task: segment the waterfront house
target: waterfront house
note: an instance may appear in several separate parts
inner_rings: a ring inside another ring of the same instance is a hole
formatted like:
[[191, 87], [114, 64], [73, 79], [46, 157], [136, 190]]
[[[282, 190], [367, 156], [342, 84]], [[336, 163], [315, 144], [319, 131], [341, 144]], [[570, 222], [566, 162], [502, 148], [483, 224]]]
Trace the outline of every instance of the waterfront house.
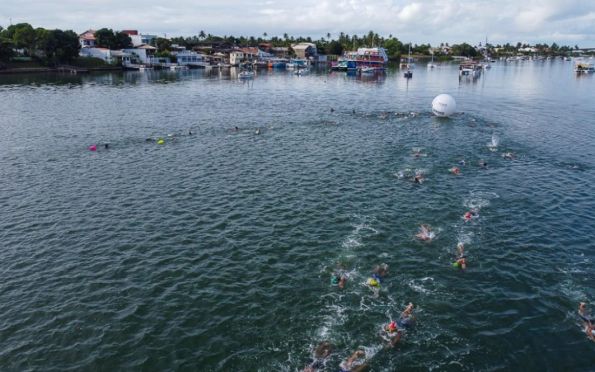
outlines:
[[157, 48], [150, 45], [145, 44], [141, 44], [133, 48], [124, 49], [123, 52], [130, 54], [136, 57], [142, 64], [155, 65], [165, 64], [169, 64], [170, 62], [169, 58], [161, 57], [157, 57], [156, 54]]
[[275, 47], [270, 51], [275, 57], [280, 58], [288, 58], [290, 54], [289, 52], [289, 48], [285, 47]]
[[229, 63], [233, 66], [237, 66], [243, 62], [245, 57], [244, 53], [240, 50], [234, 50], [229, 53]]
[[297, 58], [302, 59], [309, 59], [317, 56], [317, 49], [315, 44], [311, 43], [298, 43], [300, 44], [296, 44], [292, 45], [292, 49], [293, 49], [295, 53]]
[[95, 30], [90, 29], [79, 35], [79, 41], [81, 48], [90, 47], [95, 47], [96, 45]]
[[155, 35], [141, 34], [136, 30], [125, 30], [121, 32], [123, 32], [127, 34], [131, 39], [132, 43], [134, 47], [137, 47], [144, 44], [149, 44], [147, 45], [153, 44], [157, 38], [157, 36]]
[[176, 57], [177, 64], [183, 66], [187, 66], [190, 68], [204, 68], [208, 66], [208, 63], [205, 55], [184, 49], [182, 50], [177, 50], [172, 52], [172, 55]]

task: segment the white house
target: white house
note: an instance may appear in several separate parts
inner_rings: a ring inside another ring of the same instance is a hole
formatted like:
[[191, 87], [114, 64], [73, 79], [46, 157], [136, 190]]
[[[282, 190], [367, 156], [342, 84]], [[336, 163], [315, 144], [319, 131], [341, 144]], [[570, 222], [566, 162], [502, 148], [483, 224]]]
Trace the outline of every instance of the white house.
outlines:
[[81, 46], [81, 48], [91, 47], [95, 47], [96, 45], [95, 30], [90, 29], [79, 35], [79, 42]]
[[245, 56], [243, 52], [241, 51], [231, 51], [229, 55], [229, 62], [232, 66], [236, 66], [240, 64], [244, 59]]
[[176, 56], [177, 62], [180, 66], [181, 65], [192, 67], [207, 67], [208, 63], [204, 55], [192, 51], [184, 50], [172, 52], [172, 55]]

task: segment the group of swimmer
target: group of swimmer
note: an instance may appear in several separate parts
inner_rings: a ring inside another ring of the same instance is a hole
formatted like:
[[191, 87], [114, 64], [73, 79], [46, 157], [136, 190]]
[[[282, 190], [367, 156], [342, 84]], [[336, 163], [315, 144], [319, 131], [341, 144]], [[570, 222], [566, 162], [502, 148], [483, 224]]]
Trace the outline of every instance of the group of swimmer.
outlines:
[[[416, 319], [414, 313], [414, 307], [413, 303], [409, 303], [401, 313], [397, 320], [391, 320], [380, 328], [378, 334], [385, 344], [385, 349], [390, 349], [395, 347], [402, 338], [406, 330], [414, 326]], [[323, 341], [314, 349], [311, 361], [303, 368], [302, 372], [314, 372], [324, 368], [329, 358], [336, 348], [328, 341]], [[368, 362], [373, 355], [367, 355], [365, 349], [359, 348], [339, 364], [340, 372], [358, 372], [370, 370]], [[389, 269], [387, 264], [383, 263], [374, 267], [370, 275], [364, 284], [373, 291], [375, 297], [377, 297], [382, 286], [384, 279], [389, 274]], [[340, 267], [331, 274], [331, 285], [343, 290], [347, 284], [349, 277], [342, 266]]]
[[590, 340], [595, 342], [595, 323], [594, 325], [595, 320], [588, 312], [586, 307], [586, 303], [580, 301], [578, 309], [578, 314], [583, 323], [585, 333]]

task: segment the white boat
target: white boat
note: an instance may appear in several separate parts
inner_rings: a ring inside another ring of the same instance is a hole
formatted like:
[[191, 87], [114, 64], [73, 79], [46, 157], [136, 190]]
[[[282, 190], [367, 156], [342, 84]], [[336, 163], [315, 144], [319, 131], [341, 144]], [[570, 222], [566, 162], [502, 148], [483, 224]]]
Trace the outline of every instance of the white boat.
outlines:
[[438, 67], [433, 63], [434, 61], [434, 54], [432, 51], [432, 57], [431, 61], [427, 66], [427, 68], [432, 69]]
[[183, 65], [179, 65], [173, 64], [169, 66], [170, 70], [175, 71], [188, 70], [188, 66]]
[[375, 73], [376, 69], [373, 67], [367, 66], [365, 66], [360, 69], [360, 73], [371, 74]]
[[238, 78], [241, 79], [252, 79], [255, 75], [253, 71], [242, 71], [238, 74]]

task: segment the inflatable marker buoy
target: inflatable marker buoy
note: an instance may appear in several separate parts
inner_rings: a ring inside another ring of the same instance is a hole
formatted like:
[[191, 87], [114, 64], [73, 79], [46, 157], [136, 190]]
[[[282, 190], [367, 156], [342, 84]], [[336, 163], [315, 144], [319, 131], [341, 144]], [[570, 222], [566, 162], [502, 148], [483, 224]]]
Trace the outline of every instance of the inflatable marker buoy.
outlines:
[[451, 96], [447, 94], [441, 94], [436, 96], [432, 102], [432, 111], [436, 116], [441, 117], [448, 117], [455, 113], [456, 109], [456, 103], [455, 99]]

